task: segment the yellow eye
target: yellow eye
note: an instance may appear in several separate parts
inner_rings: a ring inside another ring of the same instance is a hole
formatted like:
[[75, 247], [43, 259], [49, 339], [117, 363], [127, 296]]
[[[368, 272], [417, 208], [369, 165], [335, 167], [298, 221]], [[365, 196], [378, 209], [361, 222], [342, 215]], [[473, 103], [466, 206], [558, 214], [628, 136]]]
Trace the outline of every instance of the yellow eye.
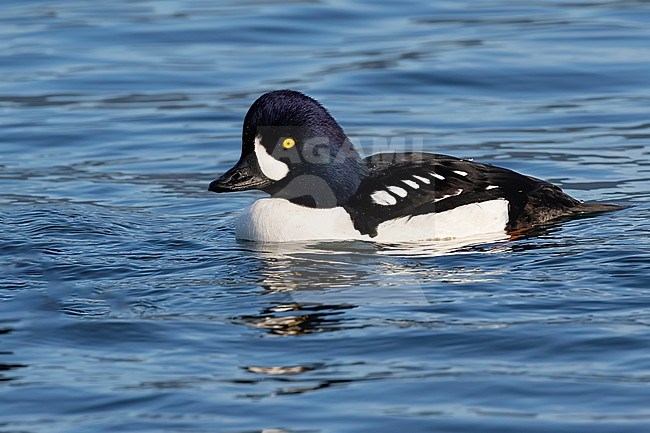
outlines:
[[292, 148], [295, 144], [295, 140], [291, 138], [286, 138], [282, 143], [282, 145], [284, 149], [288, 149]]

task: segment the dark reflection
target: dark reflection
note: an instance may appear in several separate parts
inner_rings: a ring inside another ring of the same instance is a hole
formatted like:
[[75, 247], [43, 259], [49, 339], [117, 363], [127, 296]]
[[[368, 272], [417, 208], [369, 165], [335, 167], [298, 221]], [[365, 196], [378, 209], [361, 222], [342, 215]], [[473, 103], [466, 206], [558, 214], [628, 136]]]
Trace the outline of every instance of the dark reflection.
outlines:
[[247, 244], [250, 253], [260, 259], [260, 264], [256, 270], [259, 285], [264, 289], [263, 296], [259, 299], [267, 303], [258, 313], [233, 317], [234, 322], [262, 329], [273, 335], [295, 336], [315, 333], [336, 331], [352, 326], [343, 322], [345, 311], [355, 308], [359, 304], [336, 298], [326, 299], [322, 296], [327, 289], [332, 288], [350, 287], [368, 278], [369, 270], [364, 264], [368, 259], [368, 254], [376, 252], [372, 244], [360, 242], [349, 243], [322, 243], [317, 245]]
[[315, 391], [320, 389], [329, 388], [333, 386], [346, 384], [356, 381], [353, 379], [323, 379], [318, 381], [312, 385], [301, 384], [300, 386], [291, 384], [292, 380], [280, 380], [288, 382], [287, 386], [284, 386], [267, 393], [250, 393], [243, 395], [243, 397], [256, 400], [276, 396], [298, 394], [302, 394], [308, 392]]
[[[17, 377], [9, 374], [13, 371], [22, 368], [27, 367], [27, 365], [15, 363], [8, 363], [1, 361], [2, 357], [0, 360], [0, 382], [6, 382], [18, 379]], [[13, 331], [11, 328], [0, 328], [0, 336], [8, 334]], [[0, 357], [8, 356], [13, 355], [13, 352], [7, 351], [0, 351]]]
[[[378, 370], [368, 369], [368, 364], [361, 362], [339, 364], [335, 363], [323, 363], [259, 366], [242, 366], [241, 369], [248, 373], [245, 377], [240, 377], [228, 381], [234, 384], [257, 385], [260, 391], [241, 394], [240, 397], [255, 400], [286, 395], [303, 394], [334, 387], [344, 387], [348, 384], [368, 381], [383, 380], [394, 377], [398, 374], [403, 378], [410, 376], [423, 377], [424, 371], [418, 367], [406, 369], [399, 372], [382, 369]], [[455, 373], [446, 371], [434, 371], [430, 376], [438, 377]]]
[[278, 366], [245, 366], [241, 368], [251, 373], [269, 375], [277, 376], [280, 375], [293, 375], [315, 370], [322, 367], [326, 364], [318, 363], [320, 364], [304, 365]]
[[[368, 276], [368, 271], [363, 265], [363, 257], [374, 250], [371, 244], [359, 243], [335, 243], [315, 245], [246, 244], [249, 252], [261, 260], [256, 270], [259, 285], [264, 289], [263, 296], [259, 299], [267, 303], [258, 313], [238, 316], [233, 318], [233, 322], [262, 329], [273, 335], [295, 336], [316, 333], [337, 331], [351, 326], [344, 323], [344, 311], [355, 308], [356, 304], [337, 299], [324, 300], [321, 296], [323, 291], [335, 287], [348, 287], [361, 281]], [[343, 255], [346, 246], [348, 254]]]
[[[248, 393], [241, 396], [241, 397], [258, 400], [268, 397], [285, 395], [300, 394], [358, 381], [358, 378], [342, 378], [338, 379], [323, 377], [326, 372], [318, 372], [332, 366], [321, 363], [316, 364], [294, 365], [281, 366], [277, 365], [271, 366], [244, 366], [240, 368], [254, 376], [243, 378], [238, 378], [231, 381], [234, 383], [247, 384], [261, 384], [265, 383], [271, 385], [272, 389], [268, 392]], [[305, 374], [314, 375], [313, 377], [305, 376]]]
[[244, 324], [265, 330], [271, 334], [280, 335], [301, 335], [322, 332], [329, 332], [351, 327], [344, 325], [342, 316], [345, 311], [356, 307], [349, 305], [310, 305], [294, 303], [292, 304], [283, 304], [265, 308], [257, 315], [244, 315], [233, 318], [233, 322]]

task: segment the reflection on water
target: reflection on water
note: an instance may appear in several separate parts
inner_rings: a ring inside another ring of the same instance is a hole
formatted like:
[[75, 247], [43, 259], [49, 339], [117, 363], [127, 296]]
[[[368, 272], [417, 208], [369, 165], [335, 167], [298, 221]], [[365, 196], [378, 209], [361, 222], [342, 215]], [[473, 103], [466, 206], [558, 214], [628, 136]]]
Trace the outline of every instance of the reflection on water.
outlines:
[[[417, 260], [423, 260], [429, 263], [435, 263], [435, 257], [452, 255], [502, 253], [510, 247], [506, 241], [511, 237], [498, 233], [469, 239], [396, 244], [377, 244], [370, 242], [320, 242], [308, 243], [246, 244], [247, 249], [260, 258], [263, 263], [259, 270], [262, 278], [261, 285], [272, 291], [285, 291], [323, 288], [332, 289], [357, 286], [369, 280], [370, 284], [377, 285], [395, 278], [401, 278], [412, 283], [424, 278], [423, 282], [429, 282], [431, 278], [446, 278], [451, 276], [438, 272], [435, 267], [419, 268]], [[464, 275], [468, 280], [472, 276]]]
[[280, 304], [265, 308], [256, 315], [245, 315], [233, 318], [234, 323], [241, 323], [265, 330], [274, 335], [300, 335], [318, 332], [325, 332], [336, 331], [349, 328], [342, 315], [344, 311], [356, 307], [347, 305], [304, 304], [295, 303], [291, 304]]
[[237, 316], [232, 319], [236, 322], [267, 330], [271, 335], [299, 335], [317, 332], [328, 332], [359, 327], [345, 315], [346, 311], [362, 306], [408, 306], [427, 305], [434, 301], [427, 296], [428, 287], [437, 283], [454, 284], [485, 283], [499, 280], [505, 271], [460, 266], [449, 269], [436, 267], [436, 257], [454, 255], [460, 258], [465, 255], [504, 254], [510, 249], [506, 236], [497, 234], [483, 239], [432, 242], [428, 243], [383, 245], [366, 242], [324, 242], [300, 244], [259, 244], [245, 243], [246, 248], [261, 261], [254, 271], [260, 285], [264, 290], [260, 299], [269, 302], [257, 314]]

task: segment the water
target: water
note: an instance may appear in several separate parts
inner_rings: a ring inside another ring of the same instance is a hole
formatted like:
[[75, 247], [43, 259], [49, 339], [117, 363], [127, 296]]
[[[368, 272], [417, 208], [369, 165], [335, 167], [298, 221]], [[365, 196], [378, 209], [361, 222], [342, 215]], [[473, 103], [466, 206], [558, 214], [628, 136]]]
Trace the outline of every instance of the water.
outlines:
[[[316, 2], [113, 1], [104, 2], [66, 1], [4, 1], [0, 18], [0, 429], [4, 432], [524, 432], [650, 432], [650, 157], [650, 4], [640, 1]], [[239, 209], [261, 193], [217, 196], [206, 191], [208, 183], [238, 159], [241, 121], [250, 103], [263, 91], [287, 87], [305, 91], [322, 101], [367, 153], [387, 147], [414, 147], [494, 163], [555, 182], [577, 198], [631, 205], [626, 211], [545, 227], [519, 239], [451, 249], [443, 247], [388, 247], [359, 242], [274, 246], [235, 242], [233, 224]]]

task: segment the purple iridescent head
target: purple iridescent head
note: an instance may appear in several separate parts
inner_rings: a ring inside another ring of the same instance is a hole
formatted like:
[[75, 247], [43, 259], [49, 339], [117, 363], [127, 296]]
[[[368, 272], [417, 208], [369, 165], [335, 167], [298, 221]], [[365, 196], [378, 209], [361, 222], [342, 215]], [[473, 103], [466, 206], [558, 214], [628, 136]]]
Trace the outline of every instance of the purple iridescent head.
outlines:
[[239, 162], [218, 179], [211, 183], [209, 189], [215, 192], [222, 192], [258, 189], [266, 192], [277, 198], [284, 198], [298, 204], [319, 208], [328, 208], [342, 205], [355, 193], [361, 180], [367, 173], [364, 163], [341, 127], [322, 105], [315, 100], [299, 92], [291, 90], [277, 90], [262, 95], [252, 104], [244, 120], [242, 135], [242, 152]]

